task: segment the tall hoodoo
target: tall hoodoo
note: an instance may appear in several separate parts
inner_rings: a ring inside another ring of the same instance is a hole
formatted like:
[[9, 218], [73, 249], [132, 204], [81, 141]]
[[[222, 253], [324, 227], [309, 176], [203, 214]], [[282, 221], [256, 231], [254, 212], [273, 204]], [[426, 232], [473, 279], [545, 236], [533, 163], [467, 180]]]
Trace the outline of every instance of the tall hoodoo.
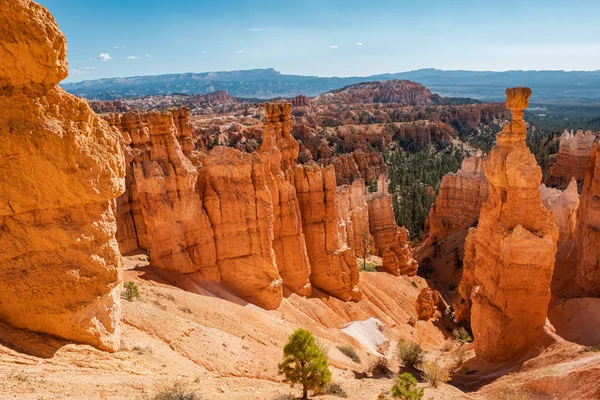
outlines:
[[590, 153], [589, 165], [585, 177], [579, 210], [579, 226], [577, 232], [577, 240], [579, 247], [579, 262], [575, 277], [576, 283], [584, 289], [589, 292], [596, 295], [600, 295], [600, 179], [600, 142], [595, 142]]
[[559, 151], [556, 162], [550, 168], [549, 175], [547, 180], [549, 185], [557, 186], [562, 189], [566, 188], [570, 182], [571, 178], [575, 178], [578, 182], [582, 183], [585, 177], [588, 166], [590, 152], [596, 136], [590, 131], [579, 130], [575, 133], [565, 130], [560, 138], [559, 147]]
[[299, 150], [299, 144], [292, 136], [291, 104], [285, 103], [266, 103], [265, 108], [265, 119], [263, 141], [258, 151], [265, 164], [265, 173], [267, 184], [271, 193], [273, 205], [273, 248], [276, 255], [278, 268], [284, 285], [296, 293], [307, 296], [311, 294], [310, 273], [311, 273], [305, 239], [303, 232], [298, 199], [294, 183], [294, 169]]
[[471, 228], [465, 244], [464, 272], [459, 289], [466, 301], [471, 301], [471, 324], [475, 338], [475, 348], [478, 355], [490, 361], [502, 361], [519, 355], [531, 348], [542, 333], [546, 318], [550, 294], [550, 288], [559, 233], [552, 212], [541, 205], [540, 194], [541, 170], [525, 143], [526, 127], [522, 117], [532, 90], [528, 88], [515, 88], [506, 90], [507, 98], [506, 104], [513, 114], [513, 119], [497, 136], [497, 145], [491, 150], [486, 168], [486, 176], [489, 183], [489, 196], [482, 208], [477, 228]]
[[68, 75], [66, 56], [66, 41], [49, 12], [41, 6], [28, 0], [0, 0], [0, 143], [0, 260], [0, 318], [16, 326], [90, 344], [109, 351], [117, 350], [120, 343], [119, 269], [121, 260], [115, 235], [116, 223], [113, 211], [114, 199], [124, 191], [124, 159], [118, 136], [107, 123], [95, 115], [86, 102], [64, 92], [57, 84]]

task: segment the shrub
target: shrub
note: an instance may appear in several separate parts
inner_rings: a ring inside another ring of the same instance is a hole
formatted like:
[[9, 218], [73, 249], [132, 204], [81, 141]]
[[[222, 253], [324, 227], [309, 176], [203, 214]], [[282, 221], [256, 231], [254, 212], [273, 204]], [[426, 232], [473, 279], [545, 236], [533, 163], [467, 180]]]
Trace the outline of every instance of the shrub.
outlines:
[[423, 362], [425, 352], [423, 350], [417, 343], [413, 342], [409, 342], [402, 340], [398, 344], [397, 351], [397, 355], [398, 359], [405, 367], [409, 367], [418, 368]]
[[391, 373], [390, 369], [389, 368], [389, 361], [387, 358], [383, 357], [378, 357], [370, 366], [370, 371], [373, 377], [379, 377], [387, 375]]
[[472, 336], [470, 334], [464, 327], [459, 327], [461, 328], [455, 329], [453, 330], [452, 334], [455, 340], [456, 340], [462, 343], [472, 342], [473, 340]]
[[122, 298], [131, 301], [135, 298], [139, 297], [139, 287], [136, 283], [129, 281], [130, 282], [125, 282], [123, 285], [124, 290], [121, 295]]
[[282, 362], [279, 366], [279, 373], [285, 376], [284, 381], [289, 382], [293, 387], [296, 383], [302, 385], [303, 393], [302, 400], [307, 400], [309, 390], [317, 391], [325, 387], [331, 380], [331, 373], [328, 367], [326, 358], [319, 349], [312, 334], [308, 331], [303, 329], [297, 329], [290, 337], [284, 348], [284, 357]]
[[361, 363], [360, 357], [357, 354], [355, 350], [352, 346], [337, 346], [338, 350], [351, 359], [356, 363]]
[[323, 394], [335, 396], [342, 398], [346, 398], [348, 397], [347, 393], [341, 385], [337, 383], [332, 383], [328, 384]]
[[449, 381], [451, 377], [448, 368], [441, 366], [436, 362], [428, 362], [423, 365], [423, 377], [425, 381], [429, 383], [432, 387], [437, 388], [440, 384], [445, 383]]
[[185, 386], [180, 383], [176, 383], [171, 387], [163, 390], [157, 393], [153, 398], [153, 400], [200, 400], [200, 397], [193, 391], [188, 390]]
[[422, 399], [424, 393], [423, 389], [417, 387], [417, 380], [409, 373], [403, 373], [398, 379], [395, 385], [391, 388], [392, 396], [395, 398], [403, 400], [417, 400]]
[[600, 352], [600, 345], [598, 346], [588, 346], [583, 349], [583, 352]]

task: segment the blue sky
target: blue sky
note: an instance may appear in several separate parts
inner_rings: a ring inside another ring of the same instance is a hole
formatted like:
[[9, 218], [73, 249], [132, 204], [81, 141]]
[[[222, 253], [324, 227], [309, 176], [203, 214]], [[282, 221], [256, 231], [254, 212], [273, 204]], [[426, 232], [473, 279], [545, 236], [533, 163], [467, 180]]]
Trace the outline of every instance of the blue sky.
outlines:
[[426, 0], [414, 1], [392, 0], [106, 0], [37, 0], [52, 12], [68, 40], [68, 56], [71, 72], [68, 82], [99, 78], [170, 73], [216, 71], [272, 67], [284, 73], [325, 76], [360, 76], [425, 68], [485, 70], [532, 69], [600, 70], [600, 33], [597, 27], [600, 4], [598, 0], [510, 0]]

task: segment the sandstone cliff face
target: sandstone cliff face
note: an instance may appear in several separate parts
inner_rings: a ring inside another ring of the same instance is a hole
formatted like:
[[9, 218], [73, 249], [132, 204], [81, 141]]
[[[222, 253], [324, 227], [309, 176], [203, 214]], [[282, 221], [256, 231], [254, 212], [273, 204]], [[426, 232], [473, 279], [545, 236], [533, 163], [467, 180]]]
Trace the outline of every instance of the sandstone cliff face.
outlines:
[[556, 162], [550, 168], [549, 175], [547, 181], [548, 185], [557, 186], [562, 189], [566, 187], [573, 177], [579, 182], [583, 182], [588, 166], [590, 151], [593, 145], [595, 138], [591, 131], [586, 131], [578, 130], [576, 134], [566, 131], [560, 136], [559, 151]]
[[551, 212], [540, 204], [540, 192], [541, 170], [525, 143], [526, 128], [522, 118], [531, 91], [526, 88], [507, 89], [507, 107], [513, 111], [513, 121], [497, 135], [497, 144], [490, 153], [486, 167], [486, 174], [489, 184], [489, 196], [482, 208], [478, 226], [470, 230], [465, 246], [464, 270], [459, 290], [466, 301], [471, 301], [471, 324], [475, 338], [475, 350], [478, 355], [490, 361], [502, 361], [519, 355], [531, 348], [542, 333], [546, 319], [553, 270], [559, 232]]
[[311, 279], [312, 285], [343, 300], [350, 300], [359, 301], [361, 294], [357, 286], [359, 274], [354, 251], [346, 244], [338, 211], [339, 204], [336, 195], [335, 169], [331, 166], [322, 168], [313, 162], [306, 165], [298, 165], [295, 169], [295, 184], [300, 207], [307, 250], [311, 266]]
[[456, 174], [450, 173], [445, 175], [441, 182], [438, 196], [428, 215], [429, 238], [428, 242], [439, 241], [456, 232], [467, 229], [478, 222], [481, 207], [488, 197], [488, 184], [485, 174], [485, 168], [487, 157], [480, 154], [463, 160], [461, 168]]
[[579, 223], [577, 234], [577, 240], [579, 247], [579, 262], [575, 277], [575, 282], [585, 290], [596, 295], [600, 294], [600, 143], [596, 142], [593, 146], [590, 155], [589, 163], [585, 178], [578, 215]]
[[326, 93], [315, 98], [316, 102], [351, 104], [386, 103], [398, 103], [406, 105], [418, 105], [434, 103], [440, 96], [434, 95], [426, 88], [421, 84], [405, 80], [394, 80], [382, 82], [368, 82], [355, 84], [342, 89]]
[[383, 175], [379, 177], [378, 186], [378, 192], [369, 195], [368, 199], [370, 231], [374, 239], [374, 244], [380, 257], [382, 258], [382, 269], [387, 272], [396, 275], [407, 275], [412, 276], [416, 274], [418, 267], [417, 261], [413, 258], [412, 250], [410, 246], [408, 231], [403, 227], [399, 227], [396, 225], [392, 202], [392, 197], [387, 190], [387, 178]]
[[306, 296], [311, 295], [310, 275], [311, 271], [302, 226], [302, 222], [296, 189], [294, 185], [294, 169], [299, 150], [299, 145], [291, 135], [292, 121], [291, 121], [291, 104], [265, 104], [265, 116], [266, 120], [264, 128], [263, 141], [258, 151], [265, 164], [265, 173], [273, 204], [273, 229], [274, 233], [273, 246], [277, 259], [277, 265], [284, 284], [296, 293]]
[[559, 240], [568, 240], [573, 239], [578, 223], [577, 215], [579, 207], [579, 195], [577, 191], [577, 182], [574, 176], [568, 187], [563, 191], [553, 188], [549, 188], [542, 184], [540, 188], [542, 204], [548, 209], [552, 211], [555, 217], [555, 221], [559, 229], [560, 235]]
[[57, 84], [67, 76], [66, 41], [50, 13], [41, 6], [28, 0], [2, 0], [0, 4], [0, 156], [0, 260], [0, 318], [17, 327], [46, 333], [95, 346], [103, 350], [117, 351], [120, 341], [119, 267], [122, 263], [115, 237], [116, 225], [112, 200], [124, 191], [124, 163], [118, 137], [105, 122], [96, 116], [85, 102], [64, 92]]
[[393, 125], [394, 133], [393, 137], [401, 141], [407, 141], [412, 142], [420, 146], [429, 146], [433, 144], [440, 143], [450, 144], [452, 140], [456, 135], [453, 128], [445, 123], [441, 122], [421, 121], [397, 123]]

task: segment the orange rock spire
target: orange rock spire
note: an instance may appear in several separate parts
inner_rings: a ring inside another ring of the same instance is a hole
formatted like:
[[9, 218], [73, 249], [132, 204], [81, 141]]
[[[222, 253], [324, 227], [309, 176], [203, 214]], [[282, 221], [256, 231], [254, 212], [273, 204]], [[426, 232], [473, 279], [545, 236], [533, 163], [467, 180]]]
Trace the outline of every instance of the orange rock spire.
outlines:
[[[550, 288], [559, 233], [553, 214], [540, 203], [541, 170], [525, 143], [526, 126], [522, 118], [531, 92], [530, 88], [514, 88], [506, 90], [507, 98], [506, 104], [513, 114], [513, 119], [497, 136], [497, 143], [491, 151], [486, 168], [486, 176], [489, 183], [489, 196], [482, 208], [477, 228], [471, 228], [465, 244], [464, 272], [459, 289], [465, 301], [464, 306], [467, 311], [471, 303], [471, 324], [475, 338], [475, 348], [478, 355], [490, 361], [502, 361], [522, 354], [533, 346], [543, 332], [550, 295]], [[462, 316], [469, 316], [463, 309]]]

